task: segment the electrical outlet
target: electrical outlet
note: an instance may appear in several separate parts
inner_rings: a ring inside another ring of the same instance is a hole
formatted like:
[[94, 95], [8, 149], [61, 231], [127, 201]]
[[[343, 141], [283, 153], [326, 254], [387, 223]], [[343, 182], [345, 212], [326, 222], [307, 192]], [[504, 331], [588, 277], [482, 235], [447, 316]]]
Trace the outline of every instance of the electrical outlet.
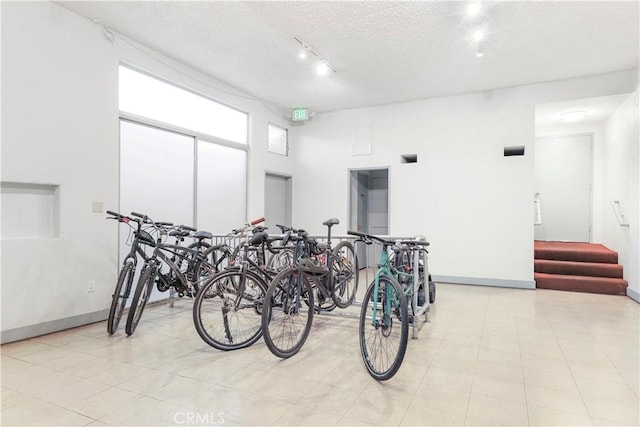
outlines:
[[87, 291], [89, 293], [95, 292], [95, 280], [91, 280], [88, 282], [88, 286]]

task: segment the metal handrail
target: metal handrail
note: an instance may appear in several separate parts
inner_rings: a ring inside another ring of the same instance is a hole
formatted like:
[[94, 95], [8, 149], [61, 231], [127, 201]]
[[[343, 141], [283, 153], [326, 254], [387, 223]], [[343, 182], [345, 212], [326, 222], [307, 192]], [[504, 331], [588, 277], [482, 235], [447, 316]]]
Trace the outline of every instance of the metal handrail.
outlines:
[[610, 202], [617, 220], [620, 226], [625, 227], [629, 227], [630, 223], [625, 219], [625, 215], [621, 213], [620, 206], [620, 201], [616, 200]]

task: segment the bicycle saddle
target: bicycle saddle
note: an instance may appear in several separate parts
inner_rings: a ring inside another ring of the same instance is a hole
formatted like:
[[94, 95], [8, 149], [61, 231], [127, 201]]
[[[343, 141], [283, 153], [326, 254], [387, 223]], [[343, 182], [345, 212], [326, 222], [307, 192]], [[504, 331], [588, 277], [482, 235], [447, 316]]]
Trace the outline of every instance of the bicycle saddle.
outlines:
[[318, 277], [326, 275], [329, 272], [328, 268], [317, 261], [309, 258], [304, 258], [298, 263], [297, 268], [301, 273], [313, 276], [318, 276]]
[[194, 233], [192, 237], [200, 240], [205, 239], [210, 239], [213, 237], [212, 233], [211, 233], [207, 231], [196, 231], [198, 232]]
[[263, 243], [268, 236], [267, 232], [262, 231], [261, 232], [255, 233], [251, 238], [248, 243], [252, 246], [257, 246]]
[[171, 236], [182, 237], [186, 237], [190, 235], [190, 232], [185, 230], [173, 230], [168, 234]]
[[324, 222], [323, 221], [323, 225], [330, 227], [334, 225], [340, 224], [339, 223], [339, 219], [335, 218], [330, 218], [332, 219], [329, 219]]

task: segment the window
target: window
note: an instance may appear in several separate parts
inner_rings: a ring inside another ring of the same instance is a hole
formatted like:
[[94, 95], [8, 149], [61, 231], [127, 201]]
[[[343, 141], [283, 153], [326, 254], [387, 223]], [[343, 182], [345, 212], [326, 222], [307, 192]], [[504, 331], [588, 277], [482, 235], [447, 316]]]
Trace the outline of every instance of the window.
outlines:
[[119, 72], [119, 106], [121, 111], [208, 135], [243, 144], [247, 144], [248, 138], [248, 115], [242, 112], [149, 76], [120, 65]]
[[279, 126], [270, 123], [268, 127], [268, 151], [286, 156], [288, 155], [288, 130]]

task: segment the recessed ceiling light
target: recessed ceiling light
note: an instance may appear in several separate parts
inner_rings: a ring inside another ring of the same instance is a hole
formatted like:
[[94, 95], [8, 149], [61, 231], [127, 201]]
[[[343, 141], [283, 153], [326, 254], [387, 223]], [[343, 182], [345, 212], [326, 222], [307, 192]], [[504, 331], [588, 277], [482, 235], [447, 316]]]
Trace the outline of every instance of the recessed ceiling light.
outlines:
[[301, 48], [298, 54], [298, 56], [300, 59], [304, 59], [307, 58], [307, 49], [303, 47], [304, 48]]
[[582, 120], [586, 118], [586, 111], [569, 111], [571, 112], [566, 112], [561, 114], [560, 116], [562, 121], [567, 122], [574, 122]]
[[478, 45], [476, 51], [476, 57], [478, 58], [482, 58], [484, 56], [484, 52], [482, 46]]
[[318, 75], [322, 76], [326, 76], [329, 72], [330, 69], [328, 65], [325, 61], [321, 60], [316, 67], [316, 71]]
[[475, 16], [479, 13], [481, 5], [480, 2], [474, 2], [470, 4], [469, 4], [467, 8], [467, 14], [470, 16]]
[[480, 41], [484, 38], [484, 31], [482, 30], [476, 30], [473, 35], [474, 40], [479, 42]]

